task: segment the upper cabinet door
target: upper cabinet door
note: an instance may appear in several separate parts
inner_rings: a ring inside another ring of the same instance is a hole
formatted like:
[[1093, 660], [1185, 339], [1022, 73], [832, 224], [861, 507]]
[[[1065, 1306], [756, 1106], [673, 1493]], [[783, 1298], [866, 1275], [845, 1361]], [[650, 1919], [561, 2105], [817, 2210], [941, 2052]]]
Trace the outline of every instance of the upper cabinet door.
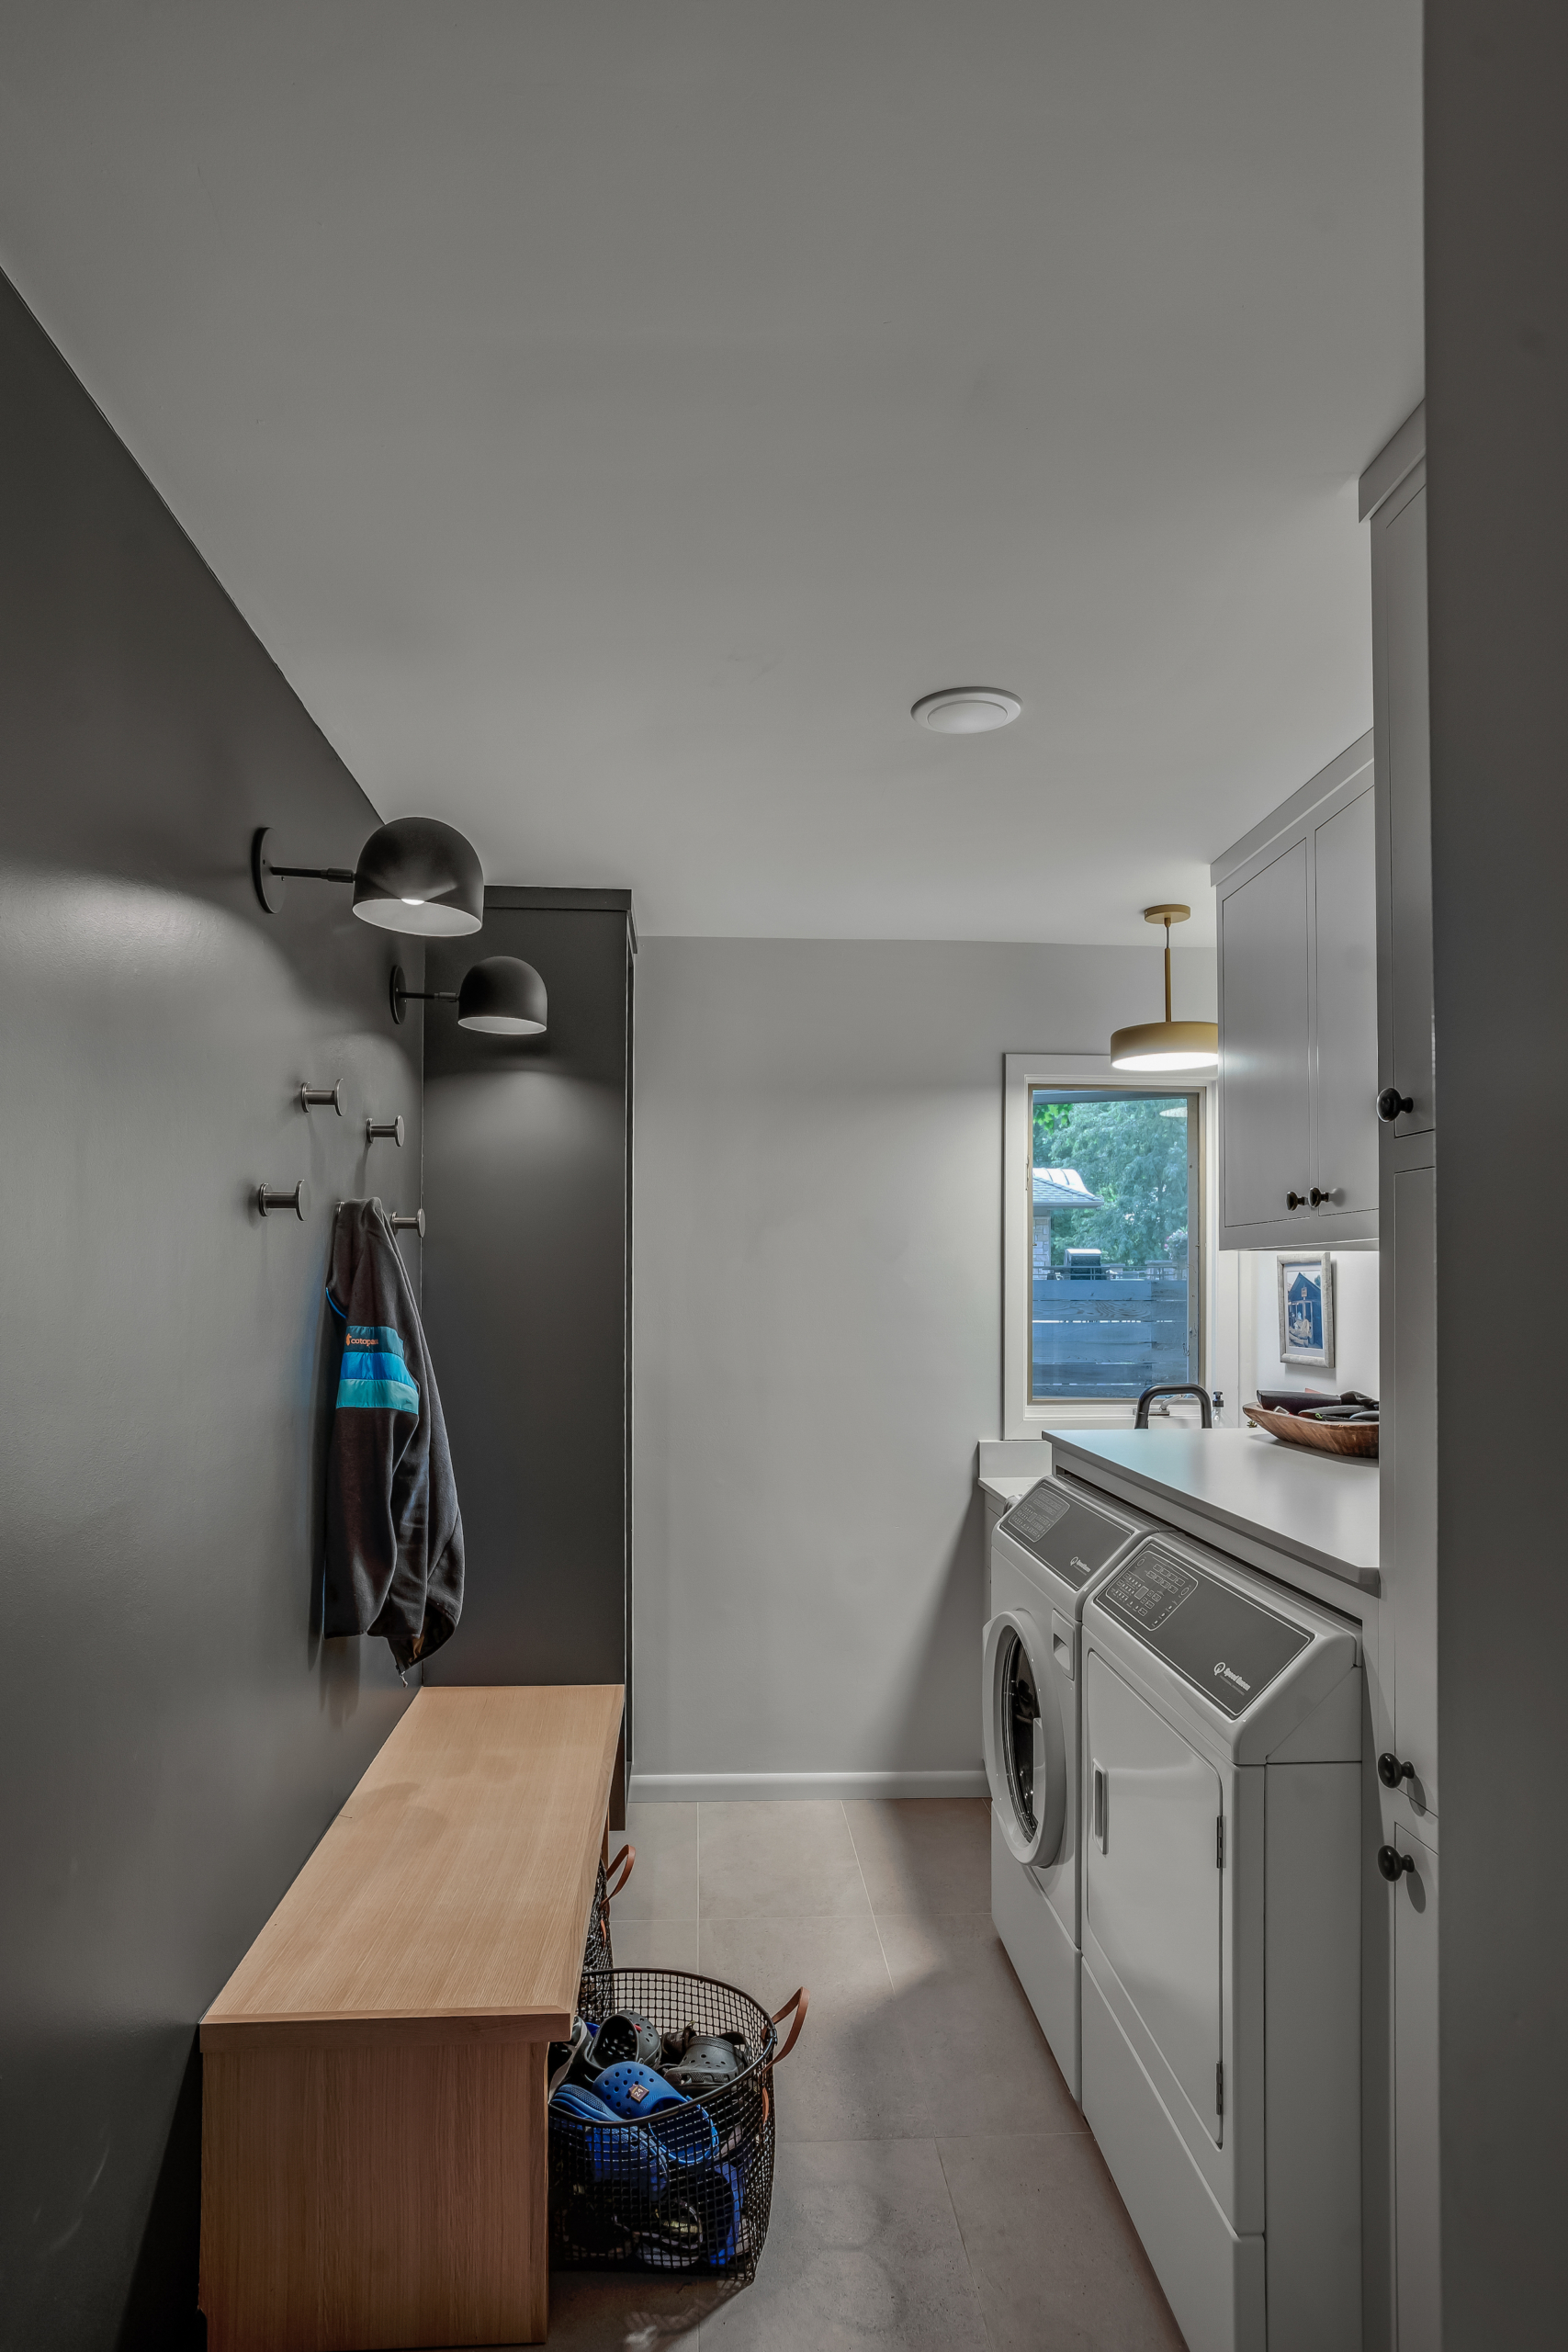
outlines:
[[1362, 736], [1210, 869], [1219, 892], [1222, 1191], [1219, 1242], [1227, 1248], [1341, 1246], [1377, 1238], [1380, 1211], [1377, 1136], [1379, 818], [1371, 734]]
[[1305, 1195], [1310, 1183], [1310, 1001], [1307, 842], [1300, 840], [1220, 900], [1220, 1016], [1222, 1056], [1223, 1187], [1222, 1221], [1227, 1233], [1289, 1218], [1288, 1194]]
[[1415, 1107], [1396, 1119], [1395, 1135], [1422, 1133], [1435, 1128], [1427, 574], [1425, 464], [1418, 466], [1373, 526], [1374, 610], [1377, 622], [1378, 761], [1386, 794], [1390, 948], [1388, 1080]]
[[1378, 1210], [1376, 881], [1374, 794], [1370, 786], [1315, 829], [1314, 835], [1316, 1024], [1314, 1104], [1314, 1183], [1324, 1195], [1317, 1213], [1326, 1220]]

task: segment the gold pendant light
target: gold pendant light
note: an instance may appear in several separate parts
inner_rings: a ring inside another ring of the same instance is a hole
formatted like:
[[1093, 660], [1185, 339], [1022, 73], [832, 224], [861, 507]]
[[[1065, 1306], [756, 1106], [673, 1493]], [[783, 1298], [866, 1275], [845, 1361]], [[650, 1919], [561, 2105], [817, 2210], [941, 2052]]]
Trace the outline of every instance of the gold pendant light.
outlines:
[[1171, 1000], [1170, 924], [1190, 919], [1190, 907], [1171, 904], [1144, 909], [1145, 922], [1165, 925], [1165, 1017], [1163, 1022], [1144, 1023], [1117, 1030], [1111, 1039], [1111, 1059], [1113, 1069], [1129, 1071], [1156, 1072], [1216, 1069], [1219, 1060], [1217, 1023], [1210, 1022], [1172, 1020]]

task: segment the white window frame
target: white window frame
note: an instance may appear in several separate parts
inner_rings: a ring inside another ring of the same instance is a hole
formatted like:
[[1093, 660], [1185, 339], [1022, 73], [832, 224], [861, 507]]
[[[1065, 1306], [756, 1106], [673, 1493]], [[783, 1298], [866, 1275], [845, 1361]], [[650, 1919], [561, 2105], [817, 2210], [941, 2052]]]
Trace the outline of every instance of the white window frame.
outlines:
[[1029, 1178], [1032, 1164], [1032, 1091], [1035, 1088], [1108, 1088], [1119, 1093], [1200, 1094], [1199, 1209], [1201, 1261], [1198, 1272], [1200, 1383], [1212, 1387], [1209, 1364], [1218, 1235], [1210, 1170], [1216, 1163], [1218, 1071], [1137, 1073], [1114, 1070], [1108, 1055], [1008, 1053], [1004, 1057], [1003, 1218], [1003, 1437], [1038, 1437], [1055, 1430], [1131, 1428], [1135, 1411], [1134, 1401], [1031, 1400], [1029, 1390], [1032, 1247]]

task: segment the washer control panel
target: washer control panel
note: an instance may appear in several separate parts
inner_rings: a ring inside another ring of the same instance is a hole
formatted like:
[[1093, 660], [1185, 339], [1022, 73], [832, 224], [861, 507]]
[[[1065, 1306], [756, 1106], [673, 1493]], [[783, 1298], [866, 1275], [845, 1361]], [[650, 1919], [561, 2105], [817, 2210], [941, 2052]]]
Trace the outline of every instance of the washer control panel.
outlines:
[[1051, 1477], [1040, 1481], [998, 1521], [998, 1527], [1072, 1588], [1078, 1590], [1121, 1550], [1136, 1532], [1135, 1526], [1069, 1492]]
[[1098, 1593], [1096, 1601], [1232, 1720], [1241, 1716], [1314, 1638], [1307, 1630], [1171, 1551], [1156, 1538], [1149, 1538]]

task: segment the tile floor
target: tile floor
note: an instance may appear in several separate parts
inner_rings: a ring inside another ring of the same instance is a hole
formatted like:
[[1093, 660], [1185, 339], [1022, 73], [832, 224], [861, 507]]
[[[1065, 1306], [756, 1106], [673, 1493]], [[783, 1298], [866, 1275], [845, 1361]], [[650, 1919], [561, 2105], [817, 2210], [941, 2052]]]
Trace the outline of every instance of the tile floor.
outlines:
[[549, 2342], [568, 2352], [1180, 2352], [1181, 2339], [1100, 2157], [1021, 1991], [990, 1921], [988, 1813], [984, 1803], [831, 1803], [634, 1806], [635, 1874], [612, 1912], [616, 1962], [694, 1968], [738, 1983], [775, 2007], [804, 1980], [811, 1993], [808, 2024], [777, 2079], [779, 2143], [771, 2229], [754, 2284], [739, 2294], [699, 2283], [555, 2273]]

